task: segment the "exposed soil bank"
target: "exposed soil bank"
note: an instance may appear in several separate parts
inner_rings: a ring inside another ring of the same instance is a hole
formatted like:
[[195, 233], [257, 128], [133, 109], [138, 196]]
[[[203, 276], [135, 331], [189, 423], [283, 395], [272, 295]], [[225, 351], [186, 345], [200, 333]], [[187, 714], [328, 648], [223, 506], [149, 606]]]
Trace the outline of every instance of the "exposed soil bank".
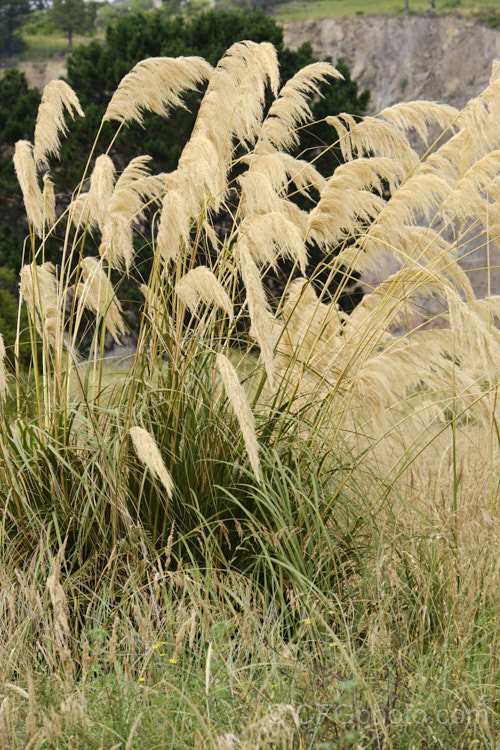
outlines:
[[447, 16], [424, 15], [408, 17], [376, 15], [289, 22], [284, 25], [285, 45], [295, 48], [310, 40], [316, 55], [320, 57], [331, 56], [334, 61], [339, 57], [343, 57], [362, 88], [369, 88], [372, 93], [371, 111], [376, 112], [399, 101], [425, 99], [445, 102], [461, 108], [488, 84], [493, 59], [500, 58], [500, 32], [468, 18]]

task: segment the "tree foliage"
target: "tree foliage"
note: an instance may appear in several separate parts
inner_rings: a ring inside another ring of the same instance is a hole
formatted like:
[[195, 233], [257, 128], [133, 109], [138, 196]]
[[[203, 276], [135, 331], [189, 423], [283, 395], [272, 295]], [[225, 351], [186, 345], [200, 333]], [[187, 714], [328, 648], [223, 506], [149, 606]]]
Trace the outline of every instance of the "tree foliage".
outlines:
[[67, 34], [69, 46], [72, 47], [73, 33], [82, 33], [92, 28], [94, 24], [96, 15], [96, 7], [94, 2], [85, 2], [85, 0], [53, 0], [52, 5], [48, 12], [49, 18], [53, 25]]
[[34, 5], [28, 0], [0, 0], [0, 53], [12, 56], [16, 51], [20, 44], [17, 32], [25, 17], [34, 9]]

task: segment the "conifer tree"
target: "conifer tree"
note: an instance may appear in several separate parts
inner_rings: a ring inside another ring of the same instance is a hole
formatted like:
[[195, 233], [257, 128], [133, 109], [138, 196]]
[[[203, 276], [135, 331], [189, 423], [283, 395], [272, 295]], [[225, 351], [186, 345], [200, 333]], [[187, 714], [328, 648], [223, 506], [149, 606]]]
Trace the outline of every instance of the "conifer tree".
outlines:
[[16, 33], [23, 20], [33, 9], [30, 0], [0, 0], [0, 52], [12, 57], [16, 50]]
[[65, 32], [68, 36], [68, 43], [71, 48], [74, 33], [81, 33], [90, 29], [94, 24], [96, 13], [95, 4], [92, 2], [88, 3], [83, 0], [54, 0], [49, 12], [50, 19], [57, 28]]

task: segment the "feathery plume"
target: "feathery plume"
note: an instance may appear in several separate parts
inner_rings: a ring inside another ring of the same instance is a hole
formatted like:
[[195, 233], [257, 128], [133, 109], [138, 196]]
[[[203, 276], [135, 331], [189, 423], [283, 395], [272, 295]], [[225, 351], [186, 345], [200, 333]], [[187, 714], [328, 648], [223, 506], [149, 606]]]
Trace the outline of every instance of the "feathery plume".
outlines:
[[102, 231], [108, 215], [109, 204], [113, 193], [115, 178], [115, 168], [112, 160], [108, 155], [102, 154], [96, 160], [95, 165], [90, 178], [90, 187], [88, 193], [88, 206], [92, 222], [97, 224]]
[[137, 456], [141, 461], [151, 472], [155, 476], [161, 481], [166, 491], [168, 498], [171, 499], [174, 491], [174, 484], [171, 476], [164, 463], [157, 445], [153, 437], [144, 429], [134, 425], [129, 431]]
[[35, 229], [38, 235], [41, 236], [43, 232], [44, 220], [44, 198], [38, 182], [35, 161], [33, 155], [33, 147], [31, 143], [27, 141], [21, 140], [16, 143], [14, 156], [13, 159], [16, 173], [22, 192], [28, 219]]
[[222, 378], [227, 396], [233, 408], [239, 423], [245, 445], [253, 471], [259, 481], [261, 479], [259, 455], [258, 454], [258, 444], [255, 429], [255, 420], [244, 390], [240, 382], [237, 374], [233, 366], [227, 357], [220, 352], [217, 356], [217, 366]]
[[214, 304], [224, 310], [232, 322], [234, 318], [233, 307], [230, 299], [227, 293], [219, 281], [213, 273], [208, 267], [202, 265], [192, 269], [180, 279], [175, 286], [175, 290], [178, 295], [191, 312], [195, 314], [200, 303]]
[[394, 160], [383, 157], [365, 158], [361, 157], [338, 167], [322, 192], [318, 203], [310, 213], [309, 232], [316, 241], [324, 244], [335, 243], [343, 236], [355, 234], [360, 224], [373, 218], [384, 208], [385, 203], [373, 190], [382, 191], [384, 181], [388, 182], [391, 190], [395, 190], [397, 181], [403, 179], [405, 172], [403, 165]]
[[119, 213], [109, 214], [102, 233], [102, 242], [99, 248], [99, 252], [102, 258], [107, 259], [113, 267], [121, 269], [124, 264], [128, 272], [131, 264], [134, 252], [133, 239], [133, 228], [130, 219], [126, 216]]
[[398, 223], [413, 223], [419, 216], [423, 215], [429, 220], [433, 219], [438, 210], [452, 191], [452, 187], [449, 182], [433, 172], [423, 169], [415, 172], [407, 181], [402, 184], [385, 205], [376, 219], [376, 224], [384, 222], [393, 227]]
[[42, 166], [47, 166], [47, 157], [51, 154], [57, 156], [60, 148], [60, 134], [65, 135], [68, 130], [64, 118], [65, 110], [74, 118], [74, 111], [84, 118], [84, 113], [80, 106], [78, 98], [72, 88], [61, 79], [48, 83], [44, 90], [38, 111], [34, 136], [34, 158], [37, 165]]
[[327, 182], [314, 165], [304, 160], [298, 159], [289, 154], [277, 150], [269, 144], [259, 141], [256, 146], [254, 153], [241, 158], [242, 162], [248, 164], [253, 174], [258, 173], [266, 176], [275, 191], [279, 193], [284, 190], [288, 183], [292, 182], [301, 193], [307, 195], [311, 186], [321, 191]]
[[326, 122], [336, 129], [339, 136], [338, 144], [341, 149], [344, 160], [351, 161], [356, 155], [361, 157], [371, 153], [376, 156], [383, 156], [396, 159], [403, 164], [406, 171], [410, 172], [419, 161], [419, 156], [409, 145], [406, 137], [391, 123], [375, 117], [365, 117], [361, 120], [357, 120], [346, 112], [336, 117], [327, 117]]
[[343, 79], [343, 77], [330, 62], [317, 62], [306, 66], [298, 72], [285, 84], [272, 104], [261, 131], [261, 137], [279, 149], [285, 149], [299, 142], [295, 127], [312, 117], [308, 101], [313, 96], [322, 96], [318, 85], [330, 78]]
[[252, 258], [244, 240], [240, 240], [238, 250], [238, 259], [243, 281], [245, 286], [246, 295], [251, 322], [250, 335], [254, 337], [260, 346], [261, 354], [267, 374], [271, 390], [274, 390], [274, 376], [275, 370], [273, 349], [274, 345], [272, 337], [272, 316], [269, 310], [265, 294], [258, 269]]
[[116, 182], [114, 189], [107, 206], [106, 218], [102, 231], [102, 245], [100, 249], [101, 256], [109, 258], [113, 266], [119, 268], [123, 265], [129, 271], [134, 252], [133, 243], [133, 221], [138, 221], [143, 215], [146, 203], [153, 200], [158, 200], [163, 190], [164, 176], [150, 176], [147, 164], [152, 157], [146, 156], [140, 156], [132, 159]]
[[112, 97], [102, 121], [116, 120], [122, 122], [133, 120], [143, 124], [142, 110], [148, 110], [166, 117], [172, 107], [186, 108], [180, 94], [195, 87], [208, 78], [212, 69], [209, 63], [199, 57], [154, 57], [139, 62], [122, 80]]
[[70, 204], [68, 208], [68, 221], [72, 223], [77, 230], [86, 226], [91, 230], [93, 227], [92, 219], [89, 206], [88, 197], [88, 192], [84, 193], [80, 193]]
[[185, 211], [188, 216], [196, 216], [208, 203], [218, 210], [223, 203], [227, 187], [227, 176], [237, 142], [254, 142], [259, 132], [265, 101], [265, 83], [269, 79], [272, 90], [276, 90], [279, 77], [276, 52], [271, 44], [246, 41], [234, 44], [227, 51], [214, 70], [202, 101], [190, 140], [186, 145], [180, 158], [177, 171], [178, 188], [188, 205]]
[[309, 236], [320, 244], [332, 246], [345, 237], [354, 236], [359, 233], [366, 222], [370, 222], [384, 211], [387, 204], [378, 195], [366, 190], [340, 189], [333, 185], [324, 190], [320, 200], [314, 209], [310, 212], [308, 232]]
[[497, 176], [500, 168], [500, 150], [495, 150], [474, 163], [457, 183], [454, 190], [441, 207], [442, 211], [463, 218], [477, 215], [481, 210], [481, 194]]
[[42, 338], [46, 335], [48, 342], [55, 343], [58, 330], [58, 323], [59, 319], [58, 304], [57, 281], [55, 277], [55, 269], [52, 263], [45, 263], [39, 266], [32, 264], [23, 266], [20, 272], [20, 299], [27, 303], [31, 317], [35, 323], [38, 333]]
[[188, 246], [189, 242], [189, 213], [186, 206], [186, 200], [178, 189], [167, 189], [163, 200], [161, 216], [158, 229], [157, 240], [157, 248], [165, 262], [172, 260], [176, 260], [180, 252], [182, 245]]
[[459, 113], [457, 109], [449, 105], [428, 101], [419, 100], [419, 101], [404, 102], [396, 104], [382, 110], [378, 115], [379, 118], [383, 118], [401, 130], [409, 130], [413, 129], [426, 144], [427, 142], [429, 125], [436, 123], [443, 132], [454, 123]]
[[244, 45], [250, 52], [246, 60], [246, 68], [239, 84], [232, 119], [232, 130], [240, 142], [254, 143], [260, 133], [265, 97], [265, 82], [269, 82], [272, 93], [276, 95], [278, 89], [279, 77], [278, 59], [275, 47], [268, 42], [257, 43], [245, 41], [232, 46], [240, 52]]
[[240, 208], [243, 214], [247, 215], [262, 214], [272, 212], [280, 212], [281, 208], [281, 201], [273, 187], [271, 180], [264, 174], [250, 170], [237, 178], [241, 188]]
[[116, 343], [120, 344], [119, 336], [125, 334], [125, 324], [121, 312], [121, 306], [110, 281], [103, 268], [102, 262], [94, 258], [88, 257], [81, 260], [81, 268], [84, 281], [76, 286], [75, 292], [79, 300], [79, 306], [88, 308], [94, 311], [97, 316], [101, 316], [105, 322], [108, 329]]
[[55, 200], [54, 183], [46, 173], [43, 178], [43, 203], [44, 219], [46, 224], [52, 227], [56, 220], [55, 205]]
[[275, 267], [279, 257], [288, 257], [293, 261], [297, 262], [302, 273], [305, 273], [307, 262], [307, 252], [302, 232], [294, 223], [278, 212], [270, 212], [266, 214], [260, 214], [244, 218], [239, 227], [239, 237], [245, 237], [246, 241], [245, 246], [256, 263], [265, 263]]
[[500, 360], [500, 347], [498, 339], [492, 333], [497, 333], [495, 329], [490, 330], [487, 322], [467, 304], [463, 302], [455, 291], [451, 289], [446, 289], [446, 297], [448, 301], [451, 325], [460, 347], [467, 356], [470, 362], [468, 368], [472, 377], [480, 378], [486, 374], [490, 378], [498, 375], [498, 364]]

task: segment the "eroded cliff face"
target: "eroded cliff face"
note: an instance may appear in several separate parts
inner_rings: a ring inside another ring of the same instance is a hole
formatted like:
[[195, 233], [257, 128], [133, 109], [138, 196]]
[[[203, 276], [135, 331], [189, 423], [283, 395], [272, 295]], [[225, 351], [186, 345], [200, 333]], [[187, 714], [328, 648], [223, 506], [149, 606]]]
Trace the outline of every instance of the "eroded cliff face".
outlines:
[[[295, 48], [307, 41], [312, 43], [315, 54], [319, 57], [344, 58], [361, 87], [370, 89], [372, 97], [369, 113], [373, 114], [397, 102], [419, 99], [439, 101], [461, 108], [488, 85], [493, 61], [500, 58], [500, 32], [468, 19], [453, 17], [433, 17], [429, 15], [405, 18], [376, 15], [289, 23], [285, 27], [285, 45]], [[500, 247], [491, 242], [487, 243], [478, 231], [475, 239], [462, 244], [458, 252], [460, 264], [467, 273], [477, 297], [481, 298], [489, 293], [500, 294]], [[370, 290], [402, 264], [393, 258], [381, 273], [364, 274], [361, 282]], [[422, 309], [438, 313], [434, 299], [425, 297], [418, 301]], [[425, 148], [414, 135], [414, 147], [424, 152]]]
[[446, 16], [440, 17], [428, 15], [409, 17], [394, 17], [382, 15], [367, 15], [341, 18], [291, 22], [284, 24], [284, 40], [286, 45], [294, 49], [307, 41], [311, 42], [315, 54], [321, 58], [329, 55], [334, 61], [339, 57], [343, 57], [362, 88], [370, 88], [372, 96], [371, 113], [376, 112], [399, 101], [422, 99], [446, 102], [460, 108], [487, 85], [491, 71], [492, 60], [500, 58], [500, 32], [466, 18]]

